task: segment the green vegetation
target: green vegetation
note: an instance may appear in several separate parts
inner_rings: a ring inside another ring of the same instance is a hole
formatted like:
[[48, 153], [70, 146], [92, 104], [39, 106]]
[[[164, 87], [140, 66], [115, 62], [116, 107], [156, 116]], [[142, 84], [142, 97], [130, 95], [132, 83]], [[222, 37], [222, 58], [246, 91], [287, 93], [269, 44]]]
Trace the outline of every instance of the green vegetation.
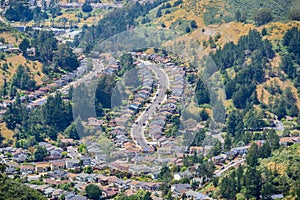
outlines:
[[32, 20], [33, 18], [33, 14], [32, 10], [29, 9], [28, 5], [24, 4], [25, 3], [21, 1], [17, 1], [11, 0], [9, 2], [9, 7], [7, 11], [5, 13], [5, 17], [10, 21], [20, 21], [24, 22], [27, 21], [27, 22]]
[[42, 200], [46, 199], [37, 191], [22, 184], [19, 181], [13, 180], [7, 177], [6, 175], [0, 174], [0, 193], [1, 199], [12, 200], [23, 200], [27, 199], [36, 200]]
[[73, 118], [72, 115], [71, 103], [65, 103], [62, 99], [61, 94], [57, 94], [53, 97], [49, 96], [46, 103], [42, 107], [32, 110], [27, 109], [25, 105], [20, 103], [19, 96], [16, 97], [16, 102], [9, 106], [7, 111], [4, 116], [4, 120], [6, 123], [8, 128], [16, 131], [14, 136], [17, 140], [17, 146], [22, 147], [28, 148], [35, 145], [38, 142], [42, 142], [45, 138], [49, 138], [56, 141], [58, 132], [63, 132], [71, 123]]
[[86, 195], [89, 199], [96, 200], [97, 200], [101, 197], [101, 193], [102, 193], [98, 186], [93, 184], [89, 184], [85, 189]]
[[[265, 143], [261, 148], [254, 144], [251, 147], [247, 156], [247, 160], [248, 166], [244, 167], [240, 167], [224, 177], [216, 184], [219, 189], [219, 195], [224, 199], [237, 199], [238, 195], [248, 199], [250, 198], [271, 199], [271, 196], [275, 194], [282, 194], [286, 197], [299, 199], [300, 195], [299, 185], [300, 187], [299, 172], [300, 167], [299, 160], [299, 151], [300, 145], [296, 144], [289, 147], [282, 147], [274, 151], [273, 152], [271, 157], [260, 160], [263, 155]], [[275, 168], [271, 168], [272, 164]]]
[[[290, 18], [297, 19], [298, 13], [299, 13], [297, 9], [293, 9], [293, 3], [297, 1], [293, 0], [281, 0], [277, 1], [271, 0], [267, 1], [253, 0], [246, 1], [242, 0], [224, 0], [220, 6], [218, 3], [213, 3], [206, 6], [206, 11], [204, 14], [204, 22], [207, 24], [218, 24], [224, 21], [229, 22], [235, 20], [241, 22], [249, 22], [254, 20], [259, 26], [268, 22], [273, 19], [277, 21], [286, 19]], [[263, 10], [260, 9], [263, 8]]]
[[139, 3], [129, 4], [123, 8], [117, 9], [111, 12], [110, 12], [101, 19], [96, 26], [93, 26], [85, 28], [82, 33], [80, 46], [87, 52], [91, 51], [93, 47], [97, 42], [127, 30], [128, 27], [136, 25], [135, 19], [139, 18], [138, 17], [146, 15], [150, 10], [166, 1], [164, 0], [160, 0], [152, 3], [146, 2], [144, 6]]

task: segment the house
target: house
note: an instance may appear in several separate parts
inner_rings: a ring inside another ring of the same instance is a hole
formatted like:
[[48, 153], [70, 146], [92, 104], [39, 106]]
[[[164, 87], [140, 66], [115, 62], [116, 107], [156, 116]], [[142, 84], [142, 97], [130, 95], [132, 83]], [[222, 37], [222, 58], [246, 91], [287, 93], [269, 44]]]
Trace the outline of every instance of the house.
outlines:
[[85, 157], [81, 158], [82, 163], [84, 166], [88, 166], [91, 165], [92, 159], [91, 157]]
[[59, 199], [59, 198], [65, 191], [61, 189], [58, 189], [52, 192], [52, 198], [55, 199]]
[[161, 185], [161, 183], [155, 182], [143, 182], [145, 183], [141, 183], [141, 185], [142, 189], [150, 191], [158, 191], [160, 189]]
[[171, 185], [171, 192], [175, 195], [180, 195], [180, 196], [191, 189], [191, 188], [190, 184], [173, 184], [175, 185]]
[[49, 178], [54, 179], [60, 179], [64, 178], [62, 179], [67, 179], [67, 177], [68, 173], [64, 171], [55, 171], [51, 172], [48, 172], [47, 175]]
[[70, 146], [74, 145], [74, 140], [72, 139], [61, 139], [61, 144], [62, 144], [66, 146]]
[[278, 199], [276, 200], [280, 199], [283, 199], [284, 198], [283, 194], [275, 194], [271, 196], [271, 199], [275, 200]]
[[109, 178], [108, 177], [101, 174], [99, 174], [96, 178], [97, 182], [100, 183], [102, 184], [100, 185], [108, 185], [109, 184], [108, 180]]
[[244, 146], [240, 147], [232, 148], [231, 151], [236, 151], [239, 155], [243, 155], [247, 154], [248, 150], [250, 147], [251, 146]]
[[176, 173], [174, 175], [174, 180], [180, 180], [184, 178], [188, 178], [188, 179], [192, 178], [192, 174], [188, 171], [190, 170], [185, 170], [187, 171]]
[[62, 155], [63, 150], [58, 148], [56, 148], [51, 150], [50, 150], [49, 154], [50, 154], [49, 158], [52, 159], [59, 159], [63, 156]]
[[76, 178], [78, 181], [83, 182], [87, 182], [91, 183], [92, 182], [96, 182], [97, 177], [96, 176], [95, 174], [80, 173]]
[[191, 190], [187, 190], [189, 191], [185, 192], [186, 196], [188, 199], [199, 200], [213, 200], [213, 198], [211, 198], [208, 196], [199, 192], [198, 192]]
[[46, 197], [51, 198], [53, 193], [55, 190], [53, 187], [49, 187], [45, 189], [44, 188], [43, 193]]
[[226, 155], [226, 159], [228, 160], [232, 160], [237, 156], [237, 152], [235, 151], [228, 151], [223, 153]]
[[119, 179], [115, 184], [115, 186], [116, 186], [120, 189], [129, 189], [130, 187], [131, 180], [130, 179], [124, 180]]
[[17, 47], [13, 47], [6, 49], [5, 52], [10, 53], [14, 53], [18, 54], [22, 51]]
[[130, 172], [134, 175], [144, 174], [148, 174], [150, 171], [150, 170], [147, 166], [141, 165], [133, 165], [135, 166], [131, 166], [129, 170], [129, 172]]
[[26, 161], [27, 157], [28, 156], [24, 153], [20, 152], [15, 152], [17, 153], [13, 153], [13, 159], [12, 157], [13, 161], [21, 163], [19, 162], [23, 162]]
[[66, 165], [64, 160], [61, 160], [57, 161], [52, 161], [50, 162], [50, 166], [52, 171], [61, 170], [65, 168], [65, 164]]
[[49, 171], [50, 167], [50, 164], [47, 162], [39, 162], [38, 164], [37, 162], [35, 168], [36, 172], [40, 173]]
[[141, 187], [141, 183], [139, 181], [133, 180], [130, 182], [130, 188], [133, 189], [140, 189]]
[[300, 137], [284, 137], [280, 138], [279, 144], [282, 145], [284, 145], [288, 146], [286, 145], [291, 145], [295, 143], [299, 143], [300, 141]]
[[213, 160], [214, 164], [218, 164], [226, 162], [225, 161], [225, 160], [224, 156], [223, 156], [219, 155], [221, 156], [216, 156], [212, 157], [212, 162]]
[[193, 153], [199, 154], [203, 152], [203, 147], [195, 146], [190, 146], [190, 154], [195, 154]]
[[106, 198], [111, 199], [116, 196], [119, 192], [119, 189], [118, 188], [110, 187], [103, 187], [101, 188], [102, 192], [102, 198]]
[[80, 166], [80, 161], [77, 159], [67, 159], [65, 160], [66, 164], [66, 168], [68, 169], [72, 169], [76, 168]]
[[33, 174], [35, 170], [34, 166], [28, 165], [22, 165], [24, 166], [20, 166], [20, 172], [23, 174]]
[[29, 56], [35, 56], [36, 49], [34, 47], [30, 47], [32, 48], [28, 48], [26, 51], [26, 54]]

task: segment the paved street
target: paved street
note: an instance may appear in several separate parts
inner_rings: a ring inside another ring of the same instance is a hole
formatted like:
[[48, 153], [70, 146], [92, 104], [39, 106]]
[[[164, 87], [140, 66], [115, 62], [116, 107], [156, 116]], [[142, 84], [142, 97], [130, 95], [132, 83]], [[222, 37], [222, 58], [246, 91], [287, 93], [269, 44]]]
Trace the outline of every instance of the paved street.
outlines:
[[149, 119], [153, 113], [155, 113], [157, 108], [159, 108], [161, 103], [166, 99], [166, 91], [169, 86], [169, 78], [167, 74], [160, 68], [156, 65], [148, 61], [141, 61], [143, 65], [144, 65], [154, 72], [159, 81], [157, 93], [156, 93], [153, 101], [147, 109], [143, 111], [136, 121], [137, 123], [132, 126], [131, 130], [131, 134], [133, 139], [139, 147], [140, 146], [143, 150], [147, 151], [150, 149], [148, 144], [144, 135], [144, 128], [147, 124]]
[[[78, 85], [78, 84], [86, 82], [91, 79], [104, 69], [103, 66], [104, 65], [101, 65], [97, 59], [92, 59], [93, 67], [93, 68], [90, 72], [79, 79], [75, 81], [71, 82], [68, 84], [57, 90], [62, 93], [66, 93], [70, 88], [72, 86]], [[46, 102], [49, 95], [54, 95], [55, 93], [56, 92], [48, 94], [47, 95], [35, 100], [30, 104], [35, 104], [42, 105]]]
[[217, 177], [221, 176], [221, 175], [229, 170], [229, 169], [242, 164], [242, 163], [246, 161], [246, 159], [243, 159], [233, 162], [230, 163], [223, 168], [223, 169], [215, 171], [215, 176]]

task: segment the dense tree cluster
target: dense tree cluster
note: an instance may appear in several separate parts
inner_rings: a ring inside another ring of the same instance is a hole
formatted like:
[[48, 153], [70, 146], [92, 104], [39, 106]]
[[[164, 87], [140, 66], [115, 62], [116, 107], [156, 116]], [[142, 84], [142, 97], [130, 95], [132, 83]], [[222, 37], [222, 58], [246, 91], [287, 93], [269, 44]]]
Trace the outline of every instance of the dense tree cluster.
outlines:
[[[296, 155], [297, 149], [299, 149], [299, 145], [294, 145], [289, 148], [282, 148], [274, 151], [279, 146], [273, 145], [269, 142], [260, 147], [255, 144], [252, 145], [247, 156], [247, 166], [243, 167], [241, 166], [227, 175], [218, 183], [220, 188], [220, 196], [224, 199], [237, 199], [237, 194], [243, 195], [246, 199], [272, 199], [271, 196], [275, 194], [282, 194], [286, 196], [290, 195], [299, 199], [300, 194], [299, 185], [300, 181], [299, 177], [299, 160]], [[276, 167], [272, 170], [265, 164], [270, 162], [286, 165], [286, 168], [282, 171], [280, 173]], [[272, 150], [274, 155], [267, 159], [271, 155]], [[261, 161], [260, 158], [266, 158]]]
[[7, 111], [4, 116], [4, 120], [6, 123], [8, 128], [15, 131], [15, 135], [13, 136], [17, 138], [17, 146], [30, 147], [39, 142], [43, 141], [47, 137], [53, 140], [57, 140], [57, 133], [62, 132], [70, 125], [73, 119], [72, 112], [72, 108], [70, 103], [65, 103], [62, 99], [61, 94], [56, 94], [54, 97], [50, 96], [47, 101], [42, 107], [31, 110], [26, 108], [25, 104], [21, 104], [18, 95], [16, 98], [16, 102], [9, 106]]
[[281, 68], [284, 71], [288, 78], [292, 79], [294, 82], [294, 84], [298, 91], [300, 91], [300, 78], [299, 73], [297, 69], [300, 64], [300, 36], [300, 31], [298, 27], [294, 27], [290, 29], [289, 29], [284, 36], [283, 41], [283, 46], [286, 47], [287, 51], [282, 55]]
[[[32, 91], [35, 89], [36, 85], [36, 83], [32, 76], [28, 67], [25, 67], [21, 65], [19, 65], [11, 81], [11, 86], [12, 90], [15, 88], [17, 88], [23, 90], [27, 90]], [[11, 96], [14, 96], [14, 91], [11, 91]]]
[[269, 22], [273, 19], [272, 13], [268, 10], [262, 9], [261, 11], [260, 9], [254, 17], [255, 23], [259, 26], [263, 25]]
[[71, 71], [75, 69], [79, 66], [79, 63], [76, 56], [73, 52], [71, 48], [66, 44], [64, 44], [58, 45], [58, 41], [55, 38], [53, 33], [49, 31], [41, 31], [39, 32], [35, 32], [33, 36], [35, 38], [32, 42], [32, 47], [33, 45], [36, 49], [36, 56], [44, 65], [43, 72], [47, 74], [48, 74], [52, 71], [55, 72], [59, 72], [60, 68], [67, 71]]
[[9, 7], [6, 11], [5, 13], [5, 17], [10, 21], [18, 21], [27, 22], [32, 20], [33, 18], [33, 14], [32, 10], [28, 7], [28, 5], [21, 1], [17, 1], [11, 0], [9, 3]]
[[[249, 34], [240, 38], [237, 45], [232, 42], [227, 43], [222, 49], [218, 49], [215, 54], [212, 54], [213, 59], [218, 67], [224, 75], [225, 81], [225, 90], [227, 99], [232, 99], [234, 104], [236, 108], [243, 109], [257, 103], [256, 92], [256, 84], [262, 82], [264, 77], [265, 69], [269, 59], [271, 59], [275, 56], [271, 43], [267, 40], [263, 40], [260, 33], [255, 30], [250, 30]], [[234, 78], [229, 78], [226, 69], [234, 67], [236, 75]], [[246, 60], [250, 58], [252, 63], [247, 63]]]
[[201, 78], [198, 78], [196, 85], [195, 91], [196, 95], [196, 98], [199, 105], [203, 104], [207, 104], [210, 103], [210, 95], [207, 87], [204, 83]]

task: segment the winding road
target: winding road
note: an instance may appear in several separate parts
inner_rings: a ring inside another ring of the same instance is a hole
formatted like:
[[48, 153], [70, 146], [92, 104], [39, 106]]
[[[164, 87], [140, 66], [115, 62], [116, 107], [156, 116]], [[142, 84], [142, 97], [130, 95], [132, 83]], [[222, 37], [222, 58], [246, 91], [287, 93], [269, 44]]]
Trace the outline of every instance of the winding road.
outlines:
[[[92, 59], [93, 69], [87, 74], [86, 74], [82, 77], [77, 80], [73, 81], [68, 84], [64, 86], [57, 90], [62, 93], [66, 93], [70, 88], [72, 86], [79, 85], [77, 84], [83, 83], [89, 80], [90, 80], [104, 69], [103, 65], [101, 65], [97, 59]], [[53, 95], [57, 92], [55, 90], [55, 92], [48, 94], [42, 97], [37, 99], [28, 105], [36, 104], [41, 105], [42, 105], [46, 102], [49, 95]]]
[[159, 108], [161, 104], [166, 98], [166, 90], [168, 89], [169, 85], [169, 78], [167, 74], [160, 68], [155, 64], [152, 63], [148, 61], [141, 61], [140, 65], [143, 65], [153, 71], [159, 81], [158, 85], [158, 89], [154, 97], [154, 99], [151, 103], [148, 108], [143, 111], [136, 121], [136, 124], [133, 125], [131, 129], [131, 134], [134, 141], [137, 145], [143, 149], [143, 151], [148, 151], [151, 149], [150, 148], [145, 137], [144, 132], [145, 127], [149, 121], [149, 117], [156, 112], [157, 108]]

